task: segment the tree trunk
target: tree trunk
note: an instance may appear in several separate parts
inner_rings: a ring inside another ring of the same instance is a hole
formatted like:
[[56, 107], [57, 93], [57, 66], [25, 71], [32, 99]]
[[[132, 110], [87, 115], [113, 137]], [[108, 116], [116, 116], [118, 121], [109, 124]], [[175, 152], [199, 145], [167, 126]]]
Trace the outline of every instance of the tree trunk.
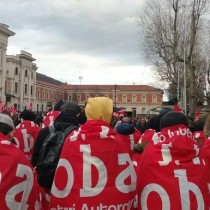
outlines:
[[189, 73], [190, 83], [189, 88], [190, 86], [189, 101], [189, 114], [193, 115], [194, 116], [196, 110], [197, 104], [197, 90], [195, 74], [195, 70], [193, 65], [191, 63], [189, 66]]

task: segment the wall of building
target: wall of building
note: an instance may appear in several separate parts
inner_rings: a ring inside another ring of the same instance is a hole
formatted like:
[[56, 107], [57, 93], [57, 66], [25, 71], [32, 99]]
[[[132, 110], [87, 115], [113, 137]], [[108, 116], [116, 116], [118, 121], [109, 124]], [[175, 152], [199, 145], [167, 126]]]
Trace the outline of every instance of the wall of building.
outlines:
[[12, 55], [8, 55], [6, 58], [6, 92], [5, 90], [6, 98], [6, 103], [7, 107], [10, 107], [14, 105], [18, 110], [22, 110], [29, 106], [30, 103], [34, 104], [36, 101], [36, 71], [37, 69], [36, 64], [33, 63], [34, 59], [31, 54], [25, 51], [21, 50], [20, 54], [16, 55], [17, 56]]
[[6, 77], [6, 52], [7, 48], [8, 40], [9, 37], [14, 35], [15, 33], [13, 31], [9, 30], [9, 26], [5, 25], [7, 24], [1, 24], [0, 22], [0, 99], [4, 104], [6, 101], [5, 89], [6, 83], [5, 85]]

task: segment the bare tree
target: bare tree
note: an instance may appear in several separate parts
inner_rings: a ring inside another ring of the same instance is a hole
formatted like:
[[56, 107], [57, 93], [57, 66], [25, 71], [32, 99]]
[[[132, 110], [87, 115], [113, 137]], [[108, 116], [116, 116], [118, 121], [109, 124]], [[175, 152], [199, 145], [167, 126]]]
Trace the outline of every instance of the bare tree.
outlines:
[[203, 86], [198, 84], [200, 81], [197, 76], [203, 74], [203, 71], [198, 64], [201, 60], [199, 40], [202, 28], [201, 25], [201, 17], [206, 11], [209, 1], [210, 0], [147, 0], [144, 9], [140, 15], [140, 26], [144, 33], [145, 41], [145, 51], [148, 56], [153, 62], [162, 79], [173, 84], [175, 86], [177, 86], [177, 96], [180, 92], [180, 88], [183, 83], [184, 69], [186, 69], [186, 80], [189, 93], [189, 104], [190, 113], [195, 113], [196, 105], [199, 98], [197, 88]]

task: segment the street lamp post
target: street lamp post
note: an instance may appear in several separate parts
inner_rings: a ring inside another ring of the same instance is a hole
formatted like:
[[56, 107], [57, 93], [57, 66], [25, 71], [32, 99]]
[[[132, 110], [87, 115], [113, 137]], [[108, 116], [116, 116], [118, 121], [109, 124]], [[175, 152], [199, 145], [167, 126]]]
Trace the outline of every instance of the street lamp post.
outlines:
[[116, 110], [117, 104], [117, 92], [118, 92], [121, 90], [117, 90], [117, 84], [114, 85], [114, 90], [111, 90], [111, 92], [114, 92], [114, 107]]
[[117, 84], [115, 84], [115, 88], [114, 91], [115, 89], [114, 95], [115, 93], [114, 98], [115, 98], [114, 103], [115, 109], [117, 105], [117, 100], [116, 99], [117, 95], [116, 94], [117, 88]]

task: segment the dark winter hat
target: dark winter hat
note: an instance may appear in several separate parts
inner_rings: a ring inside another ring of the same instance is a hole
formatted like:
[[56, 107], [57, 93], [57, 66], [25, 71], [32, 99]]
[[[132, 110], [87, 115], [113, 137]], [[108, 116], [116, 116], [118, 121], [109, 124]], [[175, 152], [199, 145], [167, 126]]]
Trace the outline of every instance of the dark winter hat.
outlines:
[[25, 110], [20, 113], [20, 118], [24, 119], [22, 120], [27, 120], [34, 121], [36, 117], [36, 115], [30, 110]]
[[54, 107], [54, 111], [60, 111], [61, 108], [64, 103], [63, 100], [59, 100], [55, 105]]
[[163, 109], [159, 112], [159, 114], [161, 117], [165, 115], [167, 113], [173, 110], [169, 108], [165, 108]]
[[68, 111], [72, 111], [76, 114], [79, 114], [81, 111], [81, 109], [79, 105], [73, 102], [65, 102], [67, 103], [63, 104], [60, 110], [63, 112]]
[[15, 128], [12, 118], [11, 120], [11, 116], [10, 118], [9, 116], [4, 114], [0, 114], [0, 123], [5, 124], [12, 128], [12, 129], [16, 129]]
[[172, 126], [182, 124], [186, 126], [188, 126], [188, 121], [186, 117], [183, 113], [174, 111], [171, 111], [167, 113], [161, 118], [160, 125], [161, 129], [163, 129], [163, 128]]

